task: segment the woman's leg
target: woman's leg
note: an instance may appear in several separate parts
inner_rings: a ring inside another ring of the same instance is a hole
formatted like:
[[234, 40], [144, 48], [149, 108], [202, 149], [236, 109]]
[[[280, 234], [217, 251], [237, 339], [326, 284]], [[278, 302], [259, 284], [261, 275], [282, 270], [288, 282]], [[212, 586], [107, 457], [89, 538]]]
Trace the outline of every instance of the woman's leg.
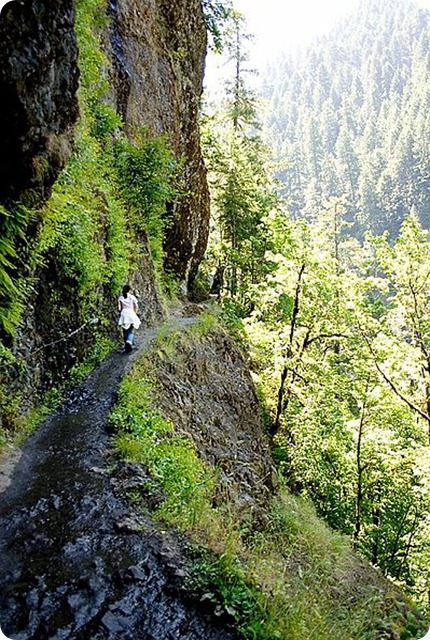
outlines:
[[134, 333], [134, 327], [135, 326], [131, 325], [130, 326], [127, 330], [124, 330], [124, 337], [125, 349], [128, 353], [129, 352], [131, 351], [133, 347]]

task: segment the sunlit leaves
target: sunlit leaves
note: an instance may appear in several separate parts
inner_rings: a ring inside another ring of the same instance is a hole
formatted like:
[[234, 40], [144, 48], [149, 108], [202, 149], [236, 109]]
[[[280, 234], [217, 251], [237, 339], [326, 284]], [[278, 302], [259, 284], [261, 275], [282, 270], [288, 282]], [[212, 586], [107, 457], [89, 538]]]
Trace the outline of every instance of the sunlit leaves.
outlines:
[[[347, 236], [339, 210], [334, 206], [316, 225], [298, 224], [272, 212], [265, 219], [270, 252], [265, 255], [271, 267], [263, 281], [250, 290], [254, 310], [245, 321], [254, 361], [268, 398], [267, 405], [274, 416], [281, 383], [283, 387], [282, 415], [276, 441], [282, 469], [292, 487], [312, 497], [319, 511], [332, 525], [354, 536], [357, 543], [370, 558], [392, 576], [409, 581], [421, 581], [416, 565], [415, 537], [422, 539], [428, 511], [429, 485], [422, 468], [422, 457], [426, 440], [426, 424], [423, 415], [414, 411], [414, 405], [425, 413], [428, 378], [422, 367], [428, 336], [426, 323], [428, 243], [414, 216], [405, 222], [404, 232], [393, 247], [384, 237], [371, 239], [362, 248]], [[304, 264], [299, 290], [296, 283]]]

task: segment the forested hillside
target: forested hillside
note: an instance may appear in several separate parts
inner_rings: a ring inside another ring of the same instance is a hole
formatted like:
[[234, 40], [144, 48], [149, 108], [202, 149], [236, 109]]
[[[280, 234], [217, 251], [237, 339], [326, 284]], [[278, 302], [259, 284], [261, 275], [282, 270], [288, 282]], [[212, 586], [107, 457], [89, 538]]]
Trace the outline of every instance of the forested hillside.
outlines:
[[386, 229], [396, 235], [402, 221], [414, 205], [425, 228], [430, 226], [430, 166], [428, 150], [430, 131], [430, 13], [405, 0], [363, 0], [356, 12], [342, 22], [331, 32], [295, 57], [285, 57], [272, 66], [265, 79], [264, 94], [268, 101], [267, 129], [272, 145], [281, 164], [280, 175], [291, 214], [313, 220], [319, 217], [328, 197], [341, 197], [346, 207], [346, 218], [353, 223], [353, 234], [360, 237], [367, 228], [378, 233]]

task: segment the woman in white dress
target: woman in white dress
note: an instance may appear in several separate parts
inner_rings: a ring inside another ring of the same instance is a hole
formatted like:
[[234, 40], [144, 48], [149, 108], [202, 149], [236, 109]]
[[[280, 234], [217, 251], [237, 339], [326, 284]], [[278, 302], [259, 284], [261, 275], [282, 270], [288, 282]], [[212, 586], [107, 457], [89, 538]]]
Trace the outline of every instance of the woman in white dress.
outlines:
[[118, 299], [118, 309], [120, 313], [118, 324], [122, 329], [124, 342], [124, 350], [128, 353], [132, 351], [134, 338], [134, 331], [138, 329], [141, 323], [137, 315], [138, 309], [138, 302], [135, 296], [131, 292], [131, 286], [127, 284], [122, 288], [122, 293]]

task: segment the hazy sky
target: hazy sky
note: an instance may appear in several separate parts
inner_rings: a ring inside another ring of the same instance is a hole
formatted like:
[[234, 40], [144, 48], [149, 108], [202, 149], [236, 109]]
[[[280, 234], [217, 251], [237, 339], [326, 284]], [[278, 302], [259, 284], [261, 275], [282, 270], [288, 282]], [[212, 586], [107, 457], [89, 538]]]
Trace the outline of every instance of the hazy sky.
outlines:
[[[306, 45], [315, 37], [329, 30], [340, 19], [359, 5], [360, 0], [233, 0], [234, 7], [244, 13], [247, 23], [248, 31], [254, 35], [252, 62], [257, 67], [264, 68], [266, 62], [277, 55], [281, 51], [296, 47], [301, 44]], [[415, 0], [417, 5], [430, 9], [430, 0]]]

